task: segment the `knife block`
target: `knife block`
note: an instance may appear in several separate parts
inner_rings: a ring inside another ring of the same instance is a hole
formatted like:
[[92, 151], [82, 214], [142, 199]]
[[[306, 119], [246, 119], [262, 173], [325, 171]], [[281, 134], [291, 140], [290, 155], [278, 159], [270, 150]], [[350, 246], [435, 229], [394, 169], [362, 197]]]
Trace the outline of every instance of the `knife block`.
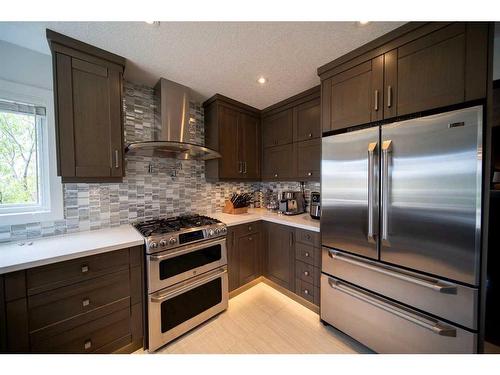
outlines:
[[228, 200], [226, 200], [225, 203], [225, 205], [222, 211], [225, 213], [232, 214], [243, 214], [248, 212], [248, 207], [244, 207], [236, 208], [234, 207], [232, 202]]

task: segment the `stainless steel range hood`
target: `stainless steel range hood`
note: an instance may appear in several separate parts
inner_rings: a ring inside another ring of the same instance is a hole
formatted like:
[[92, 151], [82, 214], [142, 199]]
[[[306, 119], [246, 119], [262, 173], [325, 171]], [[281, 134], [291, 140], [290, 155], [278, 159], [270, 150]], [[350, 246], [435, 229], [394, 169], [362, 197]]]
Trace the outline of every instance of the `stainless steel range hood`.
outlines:
[[222, 156], [217, 152], [196, 143], [196, 123], [194, 118], [190, 118], [189, 113], [189, 105], [191, 94], [191, 89], [187, 87], [169, 80], [161, 78], [156, 85], [154, 89], [155, 93], [155, 127], [153, 133], [153, 140], [128, 144], [126, 148], [126, 152], [131, 155], [146, 156], [153, 156], [186, 160], [194, 159], [199, 160], [206, 160], [218, 158]]

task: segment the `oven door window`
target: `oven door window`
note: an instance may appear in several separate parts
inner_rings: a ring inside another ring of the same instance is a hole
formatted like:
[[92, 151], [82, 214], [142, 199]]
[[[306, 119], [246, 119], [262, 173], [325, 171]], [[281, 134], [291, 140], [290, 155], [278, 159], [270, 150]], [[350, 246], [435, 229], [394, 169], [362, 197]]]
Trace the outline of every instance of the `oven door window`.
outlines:
[[161, 332], [164, 333], [198, 315], [208, 309], [221, 303], [222, 299], [222, 278], [218, 278], [165, 301], [161, 303]]
[[196, 251], [166, 259], [160, 262], [159, 267], [159, 272], [160, 280], [164, 280], [190, 270], [221, 260], [222, 252], [222, 246], [219, 244], [201, 249]]

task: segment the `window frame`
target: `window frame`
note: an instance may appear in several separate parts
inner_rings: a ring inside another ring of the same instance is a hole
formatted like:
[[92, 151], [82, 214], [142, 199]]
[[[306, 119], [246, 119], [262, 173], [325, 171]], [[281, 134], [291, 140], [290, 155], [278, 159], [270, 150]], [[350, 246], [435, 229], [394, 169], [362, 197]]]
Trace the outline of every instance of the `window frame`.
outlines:
[[41, 126], [37, 135], [41, 138], [37, 143], [41, 147], [38, 151], [38, 169], [40, 204], [13, 204], [9, 207], [0, 207], [0, 225], [8, 225], [25, 224], [35, 222], [63, 220], [64, 216], [63, 207], [63, 195], [61, 178], [57, 176], [56, 145], [56, 140], [53, 91], [33, 86], [26, 85], [0, 79], [0, 98], [13, 101], [46, 107], [45, 126]]

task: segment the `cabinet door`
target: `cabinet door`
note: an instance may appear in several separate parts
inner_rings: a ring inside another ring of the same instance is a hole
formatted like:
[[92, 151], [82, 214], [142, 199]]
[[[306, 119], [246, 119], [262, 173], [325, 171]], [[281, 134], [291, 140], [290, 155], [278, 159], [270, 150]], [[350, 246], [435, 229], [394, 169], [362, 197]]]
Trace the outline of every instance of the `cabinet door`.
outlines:
[[263, 147], [267, 147], [288, 144], [293, 141], [293, 109], [289, 109], [267, 117], [263, 119]]
[[260, 119], [242, 112], [239, 119], [238, 134], [238, 149], [239, 160], [243, 161], [242, 172], [243, 177], [255, 180], [260, 178]]
[[244, 285], [259, 277], [259, 263], [260, 233], [255, 233], [240, 237], [239, 237], [237, 242], [239, 262], [239, 284]]
[[313, 180], [320, 181], [321, 146], [321, 138], [314, 139], [295, 143], [295, 154], [297, 169], [296, 175], [301, 181], [308, 180]]
[[121, 97], [121, 85], [122, 81], [121, 72], [109, 68], [104, 65], [100, 65], [57, 53], [56, 60], [56, 76], [58, 111], [58, 133], [60, 173], [62, 177], [91, 178], [106, 178], [123, 176], [122, 141], [123, 136], [121, 110], [122, 106]]
[[237, 247], [235, 228], [233, 227], [229, 227], [227, 237], [227, 252], [228, 274], [228, 288], [230, 292], [236, 289], [240, 286], [239, 279], [239, 263]]
[[402, 115], [463, 102], [465, 98], [465, 71], [466, 47], [465, 24], [457, 23], [446, 27], [398, 48], [397, 55], [397, 98], [395, 97], [397, 108], [397, 115]]
[[241, 177], [241, 160], [238, 154], [238, 130], [239, 112], [235, 110], [221, 105], [220, 110], [219, 127], [220, 141], [219, 152], [222, 156], [219, 160], [219, 178], [236, 178]]
[[267, 228], [266, 265], [266, 275], [270, 280], [287, 289], [294, 291], [295, 287], [294, 282], [295, 273], [294, 266], [294, 232], [293, 228], [277, 224], [270, 223], [266, 223]]
[[298, 105], [294, 110], [294, 142], [317, 138], [321, 137], [320, 110], [320, 98]]
[[383, 56], [378, 57], [349, 69], [322, 82], [322, 103], [323, 107], [322, 120], [322, 125], [323, 131], [337, 130], [382, 119], [383, 115], [382, 105], [383, 97]]
[[262, 178], [268, 180], [284, 180], [293, 178], [295, 167], [294, 168], [293, 148], [293, 144], [264, 148], [263, 153], [263, 167]]

